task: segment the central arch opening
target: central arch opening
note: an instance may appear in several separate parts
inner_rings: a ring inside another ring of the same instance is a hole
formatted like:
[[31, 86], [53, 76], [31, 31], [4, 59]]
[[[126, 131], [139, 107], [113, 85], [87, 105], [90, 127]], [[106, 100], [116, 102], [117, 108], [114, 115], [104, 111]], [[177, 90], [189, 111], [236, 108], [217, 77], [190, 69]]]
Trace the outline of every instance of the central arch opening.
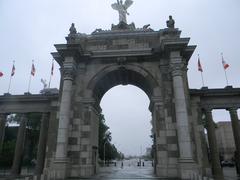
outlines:
[[92, 95], [95, 99], [97, 104], [102, 108], [102, 113], [104, 116], [104, 122], [109, 127], [109, 131], [112, 139], [111, 144], [113, 144], [121, 154], [121, 158], [118, 158], [114, 163], [106, 164], [106, 142], [102, 140], [99, 146], [104, 151], [101, 151], [99, 147], [99, 153], [104, 153], [99, 155], [103, 161], [103, 166], [100, 166], [100, 171], [99, 175], [101, 176], [102, 172], [109, 172], [106, 178], [111, 177], [112, 172], [114, 172], [114, 176], [122, 174], [126, 177], [131, 177], [133, 172], [135, 177], [141, 178], [146, 176], [146, 172], [149, 176], [147, 177], [153, 177], [153, 155], [152, 144], [153, 146], [152, 131], [153, 127], [152, 122], [152, 114], [149, 110], [150, 100], [159, 86], [150, 73], [143, 69], [143, 68], [131, 65], [127, 65], [125, 66], [119, 66], [102, 69], [92, 80], [88, 86], [92, 91]]
[[110, 131], [112, 132], [112, 141], [116, 146], [126, 157], [131, 156], [139, 156], [144, 155], [147, 148], [151, 148], [152, 144], [152, 140], [150, 136], [152, 127], [151, 122], [151, 113], [148, 109], [150, 101], [147, 95], [139, 88], [135, 86], [131, 85], [123, 86], [119, 85], [112, 88], [106, 92], [102, 99], [100, 104], [101, 108], [106, 120], [106, 124], [110, 127]]
[[104, 172], [108, 172], [107, 177], [123, 175], [128, 178], [134, 174], [135, 177], [142, 177], [146, 176], [145, 172], [149, 172], [149, 177], [153, 175], [152, 148], [153, 142], [151, 137], [152, 131], [151, 117], [151, 113], [148, 109], [150, 102], [149, 98], [144, 91], [137, 87], [132, 85], [122, 86], [124, 85], [119, 85], [112, 88], [106, 92], [101, 100], [100, 105], [102, 109], [102, 114], [104, 115], [106, 124], [108, 126], [111, 133], [112, 140], [111, 142], [117, 149], [120, 153], [124, 155], [124, 158], [117, 158], [111, 161], [115, 163], [106, 164], [100, 168], [100, 174], [103, 174]]

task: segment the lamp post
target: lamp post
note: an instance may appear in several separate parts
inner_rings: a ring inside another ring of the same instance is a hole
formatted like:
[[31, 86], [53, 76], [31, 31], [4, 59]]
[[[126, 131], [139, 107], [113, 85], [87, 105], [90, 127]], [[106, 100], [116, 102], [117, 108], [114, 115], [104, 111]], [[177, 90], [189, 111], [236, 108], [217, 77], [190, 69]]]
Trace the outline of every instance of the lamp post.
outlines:
[[104, 154], [104, 168], [105, 166], [105, 146], [107, 142], [108, 141], [105, 141], [103, 146]]

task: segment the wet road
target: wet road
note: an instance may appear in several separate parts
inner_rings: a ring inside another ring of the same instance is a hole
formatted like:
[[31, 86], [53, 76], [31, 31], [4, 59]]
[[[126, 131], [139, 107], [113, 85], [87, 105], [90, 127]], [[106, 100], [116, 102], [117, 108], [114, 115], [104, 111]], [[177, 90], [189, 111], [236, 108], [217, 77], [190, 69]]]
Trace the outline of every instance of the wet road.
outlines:
[[[85, 180], [87, 179], [92, 180], [121, 180], [121, 179], [125, 180], [129, 179], [129, 180], [133, 179], [134, 180], [154, 180], [152, 179], [159, 180], [178, 180], [174, 178], [171, 179], [167, 178], [160, 178], [155, 176], [153, 172], [152, 162], [150, 161], [144, 161], [144, 166], [139, 167], [137, 164], [138, 160], [136, 159], [132, 159], [134, 160], [125, 160], [123, 163], [123, 168], [121, 168], [121, 162], [118, 162], [116, 167], [112, 165], [108, 167], [104, 167], [99, 169], [99, 174], [92, 178], [85, 178]], [[227, 167], [223, 169], [225, 178], [223, 179], [228, 180], [240, 180], [237, 176], [235, 168], [229, 168]], [[23, 177], [19, 178], [9, 178], [8, 174], [10, 173], [7, 171], [3, 175], [0, 170], [0, 180], [13, 179], [24, 180], [24, 178]], [[77, 178], [67, 179], [69, 180], [83, 180], [84, 178], [81, 179]], [[24, 168], [22, 172], [23, 175], [27, 175], [29, 173], [26, 173]], [[30, 174], [32, 173], [31, 171]]]
[[[114, 166], [100, 168], [98, 175], [92, 178], [88, 178], [91, 180], [119, 180], [123, 179], [125, 180], [129, 179], [130, 180], [132, 179], [137, 180], [150, 180], [154, 179], [159, 180], [179, 180], [175, 178], [167, 178], [161, 177], [163, 178], [157, 177], [155, 176], [153, 171], [152, 162], [150, 161], [144, 161], [144, 166], [139, 167], [137, 164], [138, 160], [136, 159], [132, 159], [134, 160], [125, 160], [123, 163], [123, 168], [121, 168], [121, 162], [118, 162], [116, 167]], [[240, 180], [240, 178], [238, 178], [236, 173], [235, 168], [227, 168], [227, 167], [223, 169], [225, 178], [223, 179], [228, 180]], [[80, 180], [82, 179], [78, 179], [76, 180]]]
[[[111, 180], [111, 179], [115, 180], [120, 179], [129, 179], [140, 180], [144, 179], [146, 180], [155, 179], [168, 180], [165, 178], [159, 178], [155, 176], [153, 171], [152, 162], [150, 161], [144, 161], [144, 166], [137, 166], [138, 159], [134, 159], [132, 160], [127, 160], [123, 161], [123, 167], [121, 167], [121, 162], [117, 162], [117, 166], [103, 167], [99, 169], [99, 171], [98, 175], [92, 178], [90, 178], [91, 180], [102, 179], [106, 179]], [[175, 177], [174, 179], [170, 179], [172, 180], [176, 180]]]

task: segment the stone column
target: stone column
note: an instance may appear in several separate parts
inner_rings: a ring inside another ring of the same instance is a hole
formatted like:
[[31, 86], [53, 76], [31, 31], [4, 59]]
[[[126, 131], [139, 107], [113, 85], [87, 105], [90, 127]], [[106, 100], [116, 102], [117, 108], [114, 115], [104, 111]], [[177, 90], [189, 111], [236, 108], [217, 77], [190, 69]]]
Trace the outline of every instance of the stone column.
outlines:
[[197, 169], [193, 166], [194, 160], [193, 162], [192, 148], [190, 135], [189, 120], [187, 108], [186, 98], [183, 75], [185, 66], [180, 55], [180, 52], [171, 52], [170, 57], [171, 64], [170, 65], [172, 74], [173, 82], [174, 97], [175, 107], [176, 118], [177, 132], [178, 137], [179, 153], [179, 162], [181, 174], [181, 178], [184, 179], [188, 179], [189, 177], [189, 172], [191, 169], [193, 170]]
[[4, 140], [5, 132], [6, 121], [7, 115], [5, 114], [0, 114], [0, 153], [1, 155]]
[[180, 56], [178, 52], [172, 52], [171, 55], [171, 66], [173, 81], [173, 85], [175, 104], [176, 117], [177, 125], [178, 136], [178, 140], [180, 151], [180, 161], [188, 161], [193, 162], [192, 151], [190, 136], [189, 125], [189, 121], [186, 102], [186, 97], [184, 88], [183, 75], [184, 65]]
[[240, 174], [240, 135], [239, 120], [237, 112], [237, 109], [235, 108], [231, 108], [227, 110], [230, 112], [232, 128], [233, 132], [234, 139], [236, 148], [236, 152], [235, 156], [236, 160], [235, 161], [236, 163], [237, 173]]
[[16, 141], [14, 157], [13, 163], [11, 171], [11, 175], [16, 175], [20, 174], [21, 170], [21, 164], [23, 156], [24, 150], [25, 139], [26, 131], [27, 119], [26, 114], [22, 114], [21, 116], [20, 125], [18, 129], [17, 141]]
[[42, 116], [41, 123], [41, 127], [40, 131], [38, 147], [37, 152], [37, 161], [35, 169], [35, 174], [37, 175], [41, 175], [43, 171], [45, 158], [46, 148], [47, 139], [48, 133], [49, 115], [48, 113], [43, 113]]
[[71, 99], [72, 93], [72, 85], [75, 72], [75, 67], [76, 69], [74, 58], [72, 57], [66, 57], [64, 62], [62, 72], [63, 70], [63, 86], [62, 90], [60, 107], [59, 114], [59, 124], [58, 129], [57, 142], [56, 153], [54, 163], [54, 167], [56, 178], [63, 179], [67, 176], [68, 161], [67, 154], [68, 139], [68, 135], [70, 116]]
[[216, 137], [215, 130], [215, 123], [213, 122], [212, 113], [210, 109], [205, 109], [206, 117], [206, 126], [208, 138], [209, 147], [210, 151], [210, 155], [212, 168], [212, 172], [214, 177], [214, 179], [219, 180], [224, 180], [223, 173], [220, 163], [219, 154]]

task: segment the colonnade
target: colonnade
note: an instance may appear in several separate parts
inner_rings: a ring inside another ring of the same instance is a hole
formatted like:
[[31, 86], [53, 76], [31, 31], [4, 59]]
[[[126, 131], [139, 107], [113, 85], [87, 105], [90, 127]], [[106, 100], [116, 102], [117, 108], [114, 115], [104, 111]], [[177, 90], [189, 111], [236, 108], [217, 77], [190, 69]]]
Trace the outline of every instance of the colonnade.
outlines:
[[[16, 176], [20, 174], [21, 172], [21, 168], [22, 160], [24, 153], [24, 146], [26, 138], [26, 133], [27, 127], [26, 129], [28, 119], [27, 118], [27, 113], [24, 113], [20, 114], [20, 125], [18, 129], [17, 137], [13, 161], [10, 173], [11, 176]], [[44, 112], [43, 114], [42, 112], [41, 122], [40, 135], [39, 133], [38, 145], [35, 170], [34, 171], [34, 175], [38, 175], [42, 174], [44, 166], [45, 155], [46, 151], [46, 146], [48, 133], [49, 117], [49, 113]], [[2, 152], [3, 148], [2, 149], [4, 140], [5, 130], [7, 119], [8, 114], [0, 114], [0, 153]]]
[[[221, 180], [225, 179], [223, 177], [223, 173], [220, 162], [219, 154], [219, 150], [217, 144], [216, 136], [215, 131], [215, 124], [213, 120], [212, 114], [212, 110], [214, 109], [208, 108], [204, 108], [204, 112], [206, 116], [205, 122], [205, 126], [207, 131], [209, 148], [210, 152], [211, 163], [212, 167], [212, 172], [215, 179]], [[236, 161], [235, 161], [238, 173], [239, 175], [240, 159], [240, 135], [239, 120], [237, 112], [237, 108], [229, 108], [226, 110], [228, 110], [230, 114], [232, 127], [233, 133], [236, 149]]]

